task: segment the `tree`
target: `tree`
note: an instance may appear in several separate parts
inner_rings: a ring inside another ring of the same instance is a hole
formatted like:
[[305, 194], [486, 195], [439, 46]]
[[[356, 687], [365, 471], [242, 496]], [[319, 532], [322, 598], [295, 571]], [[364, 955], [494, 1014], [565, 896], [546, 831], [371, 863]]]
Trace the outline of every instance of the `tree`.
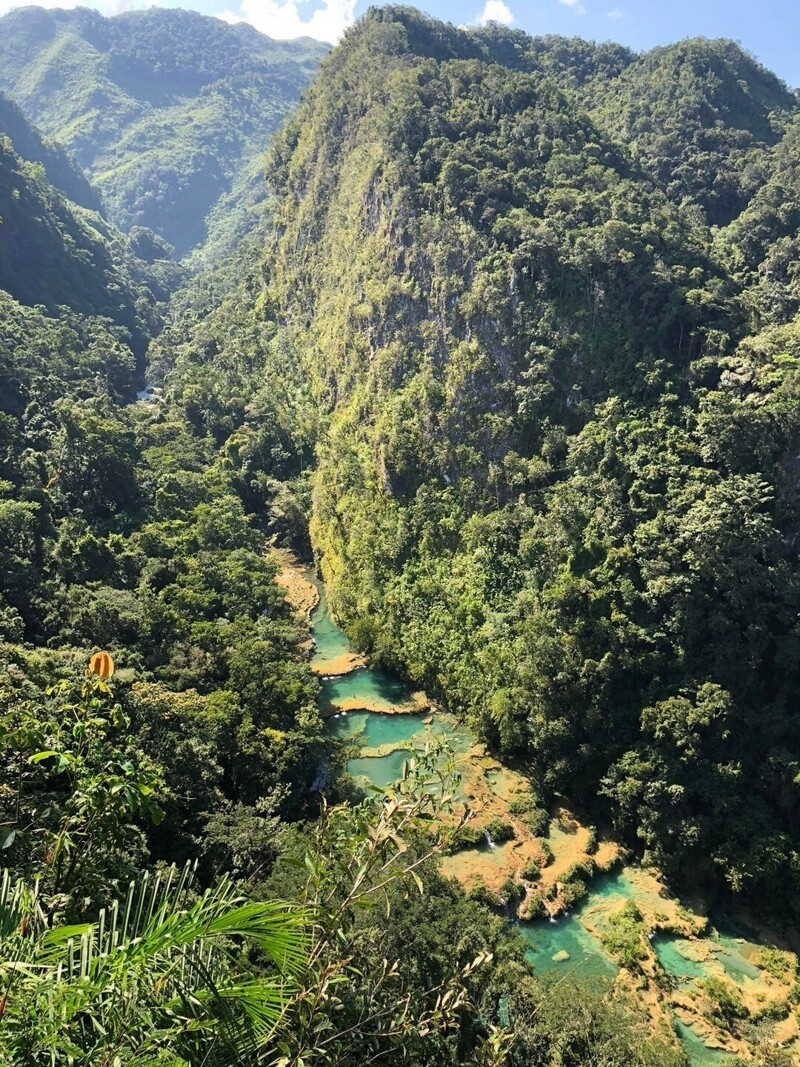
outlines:
[[[381, 914], [387, 927], [403, 923], [408, 894], [424, 899], [426, 888], [423, 878], [434, 876], [430, 863], [470, 815], [454, 807], [452, 764], [439, 752], [430, 752], [406, 763], [403, 779], [384, 793], [380, 791], [356, 807], [340, 806], [324, 810], [321, 819], [311, 827], [302, 865], [306, 875], [299, 889], [301, 903], [316, 917], [308, 959], [310, 980], [297, 994], [292, 1007], [292, 1025], [277, 1041], [283, 1067], [344, 1067], [349, 1064], [392, 1063], [399, 1057], [430, 1064], [455, 1063], [458, 1049], [469, 1050], [471, 1042], [481, 1045], [474, 1062], [497, 1063], [488, 1030], [475, 1017], [474, 999], [483, 974], [488, 972], [494, 954], [485, 940], [450, 948], [441, 970], [421, 971], [422, 962], [406, 949], [405, 955], [382, 956], [384, 937], [375, 928], [375, 918]], [[440, 820], [449, 813], [453, 821], [445, 828]]]
[[99, 900], [106, 894], [109, 883], [132, 876], [144, 847], [138, 819], [158, 822], [164, 815], [156, 799], [164, 784], [160, 768], [131, 745], [129, 721], [106, 683], [89, 676], [78, 691], [67, 680], [29, 699], [10, 688], [0, 694], [0, 750], [3, 754], [1, 773], [0, 831], [7, 858], [36, 883], [39, 895], [58, 899], [69, 910], [78, 899]]

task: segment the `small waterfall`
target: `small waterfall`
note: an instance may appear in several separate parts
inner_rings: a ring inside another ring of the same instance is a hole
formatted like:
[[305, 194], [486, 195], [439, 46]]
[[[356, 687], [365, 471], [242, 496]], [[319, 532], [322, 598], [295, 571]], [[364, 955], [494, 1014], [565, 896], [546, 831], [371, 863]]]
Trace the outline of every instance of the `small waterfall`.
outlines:
[[487, 846], [491, 849], [494, 849], [496, 846], [488, 830], [489, 829], [485, 829], [484, 834], [486, 841]]
[[163, 402], [162, 390], [157, 386], [145, 383], [145, 387], [141, 390], [137, 391], [136, 396], [138, 402]]

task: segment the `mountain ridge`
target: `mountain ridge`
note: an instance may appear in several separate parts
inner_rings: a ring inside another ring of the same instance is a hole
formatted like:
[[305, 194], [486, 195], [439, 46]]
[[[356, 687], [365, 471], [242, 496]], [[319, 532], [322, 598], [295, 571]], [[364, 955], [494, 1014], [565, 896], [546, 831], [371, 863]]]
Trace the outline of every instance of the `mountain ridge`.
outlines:
[[[269, 178], [276, 197], [275, 232], [259, 267], [268, 283], [259, 308], [312, 387], [318, 436], [310, 535], [335, 607], [359, 647], [404, 672], [470, 720], [502, 757], [528, 759], [551, 789], [572, 791], [670, 872], [765, 893], [776, 890], [767, 853], [776, 848], [788, 866], [800, 852], [779, 754], [795, 745], [792, 605], [800, 604], [800, 573], [792, 544], [800, 502], [791, 471], [800, 431], [793, 405], [797, 320], [795, 177], [793, 98], [734, 44], [702, 41], [678, 45], [652, 60], [669, 68], [688, 54], [699, 96], [683, 95], [702, 128], [706, 93], [731, 109], [724, 135], [744, 139], [742, 153], [711, 149], [680, 124], [656, 168], [654, 143], [643, 136], [638, 149], [613, 135], [601, 102], [575, 109], [576, 90], [519, 63], [520, 36], [506, 31], [463, 31], [390, 6], [366, 15], [328, 60], [300, 110], [271, 148]], [[755, 73], [754, 110], [743, 115], [734, 59]], [[751, 788], [750, 804], [722, 769], [739, 760]], [[696, 70], [719, 55], [727, 81], [697, 79]], [[724, 796], [732, 817], [710, 817], [703, 798]], [[654, 105], [667, 106], [673, 86], [650, 81]], [[674, 189], [676, 166], [697, 173], [697, 186]], [[491, 49], [519, 44], [510, 67], [494, 62]], [[776, 103], [780, 116], [768, 141], [755, 137]], [[733, 180], [731, 202], [711, 197], [722, 180]], [[763, 861], [749, 857], [748, 838], [765, 840]], [[771, 724], [746, 751], [737, 737]], [[635, 80], [634, 63], [619, 77]]]
[[106, 17], [90, 9], [52, 10], [30, 7], [16, 9], [0, 19], [0, 84], [45, 133], [70, 151], [100, 192], [110, 219], [123, 229], [142, 224], [162, 235], [183, 257], [207, 240], [207, 218], [221, 198], [236, 190], [238, 215], [216, 244], [228, 249], [265, 197], [253, 165], [263, 152], [269, 136], [299, 97], [327, 46], [310, 41], [274, 42], [251, 27], [243, 28], [184, 9], [151, 9]]

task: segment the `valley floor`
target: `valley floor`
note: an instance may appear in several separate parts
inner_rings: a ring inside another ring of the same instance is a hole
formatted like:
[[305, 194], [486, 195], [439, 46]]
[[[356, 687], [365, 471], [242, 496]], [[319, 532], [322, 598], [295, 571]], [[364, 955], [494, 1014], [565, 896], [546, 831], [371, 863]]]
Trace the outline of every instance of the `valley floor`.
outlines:
[[[530, 793], [530, 783], [520, 771], [503, 766], [454, 717], [431, 705], [424, 693], [412, 693], [401, 682], [369, 667], [337, 626], [329, 611], [324, 588], [310, 569], [281, 552], [278, 579], [297, 612], [310, 620], [314, 641], [310, 662], [322, 681], [322, 706], [335, 736], [352, 740], [359, 750], [347, 765], [354, 780], [384, 787], [402, 772], [402, 764], [413, 751], [444, 742], [452, 752], [458, 780], [457, 800], [470, 808], [475, 827], [502, 826], [510, 839], [495, 843], [486, 828], [480, 846], [462, 848], [441, 859], [442, 872], [516, 919], [528, 947], [528, 957], [537, 972], [572, 973], [587, 980], [613, 977], [618, 989], [646, 1004], [656, 1031], [677, 1034], [692, 1064], [722, 1063], [734, 1055], [749, 1060], [757, 1041], [800, 1050], [797, 1018], [790, 1006], [797, 957], [775, 936], [730, 922], [720, 931], [711, 924], [700, 901], [690, 909], [670, 893], [658, 871], [636, 866], [618, 843], [582, 824], [566, 803], [556, 805], [540, 835], [530, 832], [520, 800]], [[745, 1030], [724, 1017], [718, 1000], [728, 990], [757, 1025]], [[627, 923], [624, 933], [635, 949], [630, 957], [621, 955], [618, 931]]]

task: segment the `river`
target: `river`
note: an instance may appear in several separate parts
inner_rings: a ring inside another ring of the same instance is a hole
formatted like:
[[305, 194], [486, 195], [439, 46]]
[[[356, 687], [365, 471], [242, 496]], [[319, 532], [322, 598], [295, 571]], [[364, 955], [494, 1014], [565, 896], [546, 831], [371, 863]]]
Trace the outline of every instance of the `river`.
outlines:
[[[606, 873], [598, 873], [588, 884], [588, 895], [574, 911], [546, 920], [517, 924], [528, 946], [527, 957], [538, 974], [569, 970], [577, 981], [624, 980], [599, 941], [609, 917], [631, 899], [640, 907], [652, 931], [649, 984], [657, 991], [664, 984], [656, 974], [666, 972], [673, 987], [669, 993], [654, 992], [648, 1005], [655, 1021], [669, 1019], [693, 1067], [729, 1063], [734, 1052], [747, 1053], [746, 1045], [712, 1026], [696, 1007], [703, 979], [713, 976], [726, 981], [748, 1005], [761, 1005], [789, 992], [790, 978], [776, 990], [776, 980], [757, 965], [763, 943], [710, 927], [698, 937], [705, 920], [689, 914], [652, 873], [619, 864]], [[469, 731], [441, 711], [419, 710], [420, 697], [398, 678], [363, 664], [330, 614], [323, 586], [307, 573], [319, 592], [319, 601], [310, 618], [315, 646], [311, 664], [322, 680], [321, 706], [333, 735], [359, 741], [360, 753], [346, 767], [355, 780], [385, 788], [398, 778], [410, 753], [437, 737], [447, 739], [465, 776], [464, 795], [473, 803], [489, 804], [490, 813], [507, 810], [509, 797], [518, 791], [510, 772], [490, 758]], [[525, 859], [527, 843], [513, 842], [499, 846], [466, 850], [443, 860], [444, 873], [457, 877], [469, 889], [478, 880], [496, 884]], [[583, 828], [564, 822], [563, 815], [552, 819], [547, 839], [554, 857], [552, 870], [567, 869], [574, 858], [586, 858], [578, 845]], [[794, 1031], [784, 1022], [785, 1039], [795, 1039]], [[726, 1044], [728, 1052], [712, 1046]], [[665, 925], [671, 933], [658, 933]], [[609, 852], [611, 865], [617, 853]]]

